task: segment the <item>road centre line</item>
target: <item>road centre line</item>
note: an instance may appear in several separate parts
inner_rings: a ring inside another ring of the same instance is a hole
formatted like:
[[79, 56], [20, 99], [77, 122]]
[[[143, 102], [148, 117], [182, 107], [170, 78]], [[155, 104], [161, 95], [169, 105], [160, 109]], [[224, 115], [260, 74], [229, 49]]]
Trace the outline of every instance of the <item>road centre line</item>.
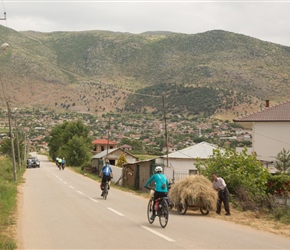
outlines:
[[98, 203], [98, 200], [94, 199], [95, 198], [87, 197], [92, 201]]
[[74, 189], [74, 187], [70, 185], [68, 186], [72, 189]]
[[125, 216], [123, 214], [111, 208], [106, 208], [109, 210], [115, 213], [120, 216]]
[[77, 191], [79, 194], [83, 195], [85, 194], [80, 191]]
[[154, 230], [146, 226], [141, 226], [141, 227], [154, 234], [168, 241], [172, 242], [176, 241], [172, 239]]

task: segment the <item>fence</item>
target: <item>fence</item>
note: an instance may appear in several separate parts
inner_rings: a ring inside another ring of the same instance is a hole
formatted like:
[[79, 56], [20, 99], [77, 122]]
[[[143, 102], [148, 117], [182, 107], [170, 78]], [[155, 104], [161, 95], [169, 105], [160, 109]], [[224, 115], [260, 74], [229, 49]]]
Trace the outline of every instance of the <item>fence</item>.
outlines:
[[182, 179], [187, 178], [185, 177], [189, 176], [189, 174], [188, 170], [174, 170], [173, 173], [173, 178], [174, 182], [175, 182]]

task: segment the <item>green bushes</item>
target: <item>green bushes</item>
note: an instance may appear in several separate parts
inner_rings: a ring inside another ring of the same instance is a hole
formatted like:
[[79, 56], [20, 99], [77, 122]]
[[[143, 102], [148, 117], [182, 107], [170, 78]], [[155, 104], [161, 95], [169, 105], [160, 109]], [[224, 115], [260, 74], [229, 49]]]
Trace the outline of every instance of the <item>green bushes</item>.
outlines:
[[16, 223], [13, 218], [13, 212], [14, 214], [16, 206], [17, 190], [17, 183], [13, 179], [13, 170], [11, 162], [7, 159], [0, 157], [0, 249], [16, 249], [16, 243], [15, 243], [12, 235], [8, 231], [9, 227]]
[[262, 207], [267, 199], [267, 182], [270, 175], [267, 170], [263, 167], [254, 154], [248, 155], [246, 148], [240, 153], [238, 153], [234, 150], [228, 148], [226, 149], [215, 150], [210, 158], [205, 161], [197, 161], [196, 165], [200, 173], [211, 179], [212, 173], [216, 173], [226, 181], [229, 192], [237, 198], [237, 203], [244, 210], [253, 210]]
[[287, 197], [290, 195], [290, 176], [288, 175], [282, 174], [280, 175], [270, 176], [268, 180], [268, 183], [267, 192], [273, 195], [275, 195]]
[[280, 206], [282, 205], [278, 206], [274, 209], [273, 208], [273, 212], [272, 214], [275, 219], [285, 224], [290, 224], [290, 211], [289, 207], [285, 206]]

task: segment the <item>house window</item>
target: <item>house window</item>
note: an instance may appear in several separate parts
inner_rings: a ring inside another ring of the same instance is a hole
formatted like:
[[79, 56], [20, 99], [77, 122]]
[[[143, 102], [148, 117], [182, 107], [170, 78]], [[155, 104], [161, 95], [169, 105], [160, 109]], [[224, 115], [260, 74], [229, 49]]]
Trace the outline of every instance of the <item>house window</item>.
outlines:
[[197, 173], [197, 169], [190, 169], [189, 171], [189, 175], [196, 175]]

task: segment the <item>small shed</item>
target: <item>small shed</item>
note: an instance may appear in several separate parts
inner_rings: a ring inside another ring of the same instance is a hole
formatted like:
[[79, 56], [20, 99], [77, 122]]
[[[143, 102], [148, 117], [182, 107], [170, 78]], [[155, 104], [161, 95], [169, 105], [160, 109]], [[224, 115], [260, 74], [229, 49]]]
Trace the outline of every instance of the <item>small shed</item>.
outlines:
[[135, 188], [137, 190], [144, 190], [144, 185], [150, 177], [154, 174], [154, 170], [157, 165], [159, 165], [163, 167], [163, 172], [170, 182], [171, 182], [171, 180], [168, 173], [172, 172], [171, 168], [164, 167], [157, 162], [156, 159], [148, 159], [150, 160], [145, 160], [139, 161], [132, 163], [128, 163], [123, 165], [123, 169], [122, 176], [123, 181], [122, 182], [123, 186], [127, 186]]
[[115, 149], [111, 149], [105, 150], [95, 155], [91, 158], [92, 160], [92, 169], [96, 169], [97, 172], [99, 172], [104, 164], [105, 162], [105, 160], [109, 160], [111, 166], [112, 165], [116, 165], [117, 161], [122, 153], [126, 159], [128, 163], [133, 163], [139, 160], [138, 159], [138, 158], [124, 150], [120, 148], [113, 148]]

